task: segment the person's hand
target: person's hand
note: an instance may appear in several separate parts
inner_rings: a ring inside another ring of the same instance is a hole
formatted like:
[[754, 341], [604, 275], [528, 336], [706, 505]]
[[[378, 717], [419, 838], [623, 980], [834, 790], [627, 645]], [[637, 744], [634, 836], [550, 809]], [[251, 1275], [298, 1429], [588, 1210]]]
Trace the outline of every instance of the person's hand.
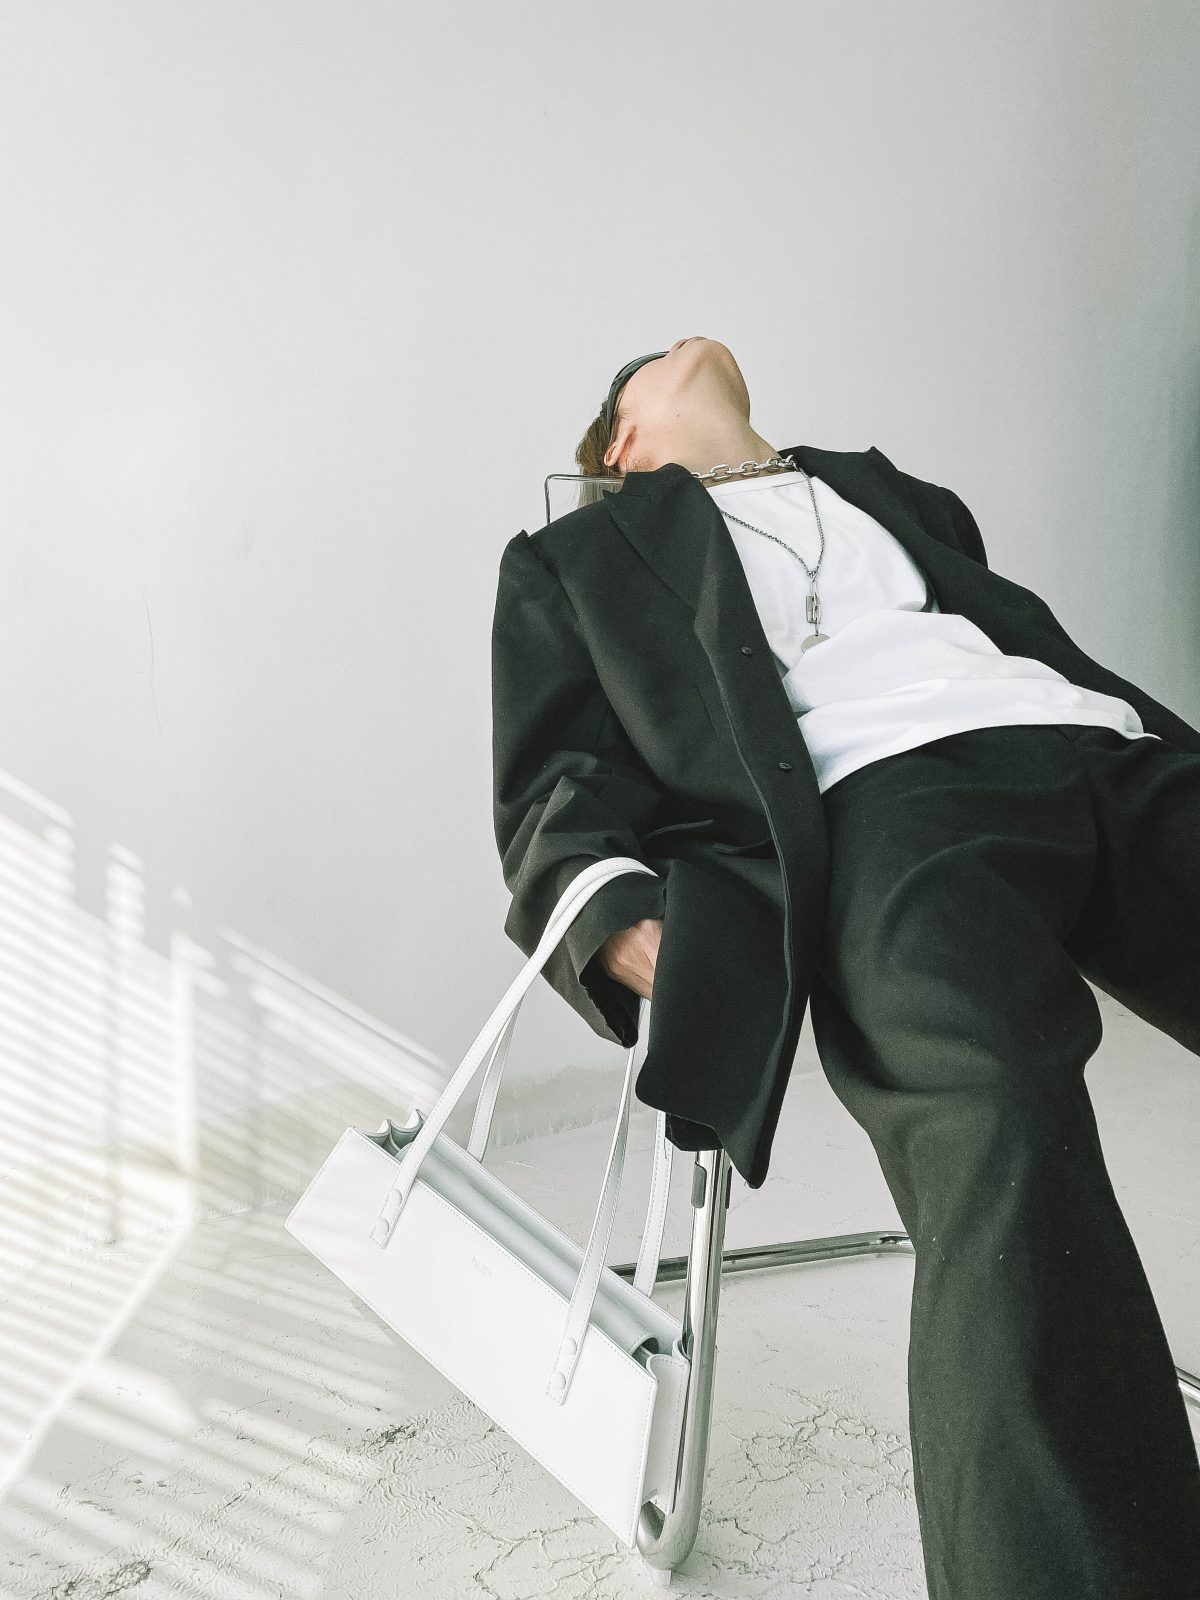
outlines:
[[644, 919], [610, 936], [600, 947], [599, 959], [604, 972], [643, 998], [651, 999], [662, 926], [662, 919]]

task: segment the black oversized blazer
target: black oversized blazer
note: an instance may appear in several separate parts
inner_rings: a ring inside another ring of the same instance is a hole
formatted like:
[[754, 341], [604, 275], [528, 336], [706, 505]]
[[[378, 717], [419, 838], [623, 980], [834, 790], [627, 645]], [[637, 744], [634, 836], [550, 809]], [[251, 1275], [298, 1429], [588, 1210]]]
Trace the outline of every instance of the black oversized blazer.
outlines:
[[[628, 1046], [637, 1040], [639, 996], [604, 973], [595, 952], [610, 934], [648, 916], [663, 918], [646, 1053], [634, 1086], [640, 1100], [668, 1113], [667, 1135], [679, 1149], [723, 1148], [749, 1186], [761, 1187], [805, 1011], [825, 915], [829, 862], [823, 807], [813, 766], [774, 662], [736, 547], [710, 493], [682, 464], [668, 463], [653, 471], [630, 471], [619, 490], [510, 540], [501, 556], [492, 636], [493, 822], [511, 903], [504, 930], [528, 956], [565, 886], [589, 862], [618, 853], [644, 860], [659, 876], [621, 875], [594, 893], [542, 970], [556, 991], [604, 1038]], [[990, 570], [976, 520], [953, 491], [899, 471], [879, 450], [836, 451], [801, 445], [788, 452], [806, 469], [890, 530], [922, 569], [942, 611], [966, 615], [1005, 653], [1039, 659], [1076, 684], [1130, 701], [1148, 731], [1182, 749], [1200, 752], [1200, 732], [1136, 686], [1086, 656], [1036, 594]]]

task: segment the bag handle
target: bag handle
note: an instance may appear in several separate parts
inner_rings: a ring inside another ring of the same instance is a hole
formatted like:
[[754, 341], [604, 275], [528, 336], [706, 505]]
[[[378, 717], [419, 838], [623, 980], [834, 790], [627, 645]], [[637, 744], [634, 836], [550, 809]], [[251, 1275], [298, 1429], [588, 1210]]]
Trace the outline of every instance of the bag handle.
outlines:
[[[426, 1154], [469, 1084], [499, 1042], [500, 1036], [563, 933], [602, 884], [630, 870], [653, 874], [653, 869], [635, 858], [618, 856], [595, 861], [581, 871], [561, 894], [535, 950], [509, 986], [397, 1164], [396, 1174], [369, 1236], [382, 1247], [391, 1236]], [[560, 1405], [567, 1396], [602, 1274], [623, 1171], [636, 1047], [629, 1049], [618, 1115], [601, 1194], [546, 1391], [548, 1397]], [[664, 1186], [658, 1181], [656, 1195], [665, 1207]], [[639, 1269], [647, 1261], [643, 1243]]]
[[[648, 1296], [652, 1294], [657, 1279], [668, 1203], [674, 1148], [667, 1136], [666, 1113], [657, 1109], [653, 1168], [647, 1210], [633, 1282], [635, 1288]], [[482, 1163], [490, 1134], [495, 1105], [517, 1017], [524, 1000], [524, 995], [514, 1009], [493, 1047], [477, 1102], [467, 1147], [468, 1153]], [[645, 1013], [651, 1003], [644, 997], [639, 997], [638, 1040], [632, 1048], [646, 1036]]]

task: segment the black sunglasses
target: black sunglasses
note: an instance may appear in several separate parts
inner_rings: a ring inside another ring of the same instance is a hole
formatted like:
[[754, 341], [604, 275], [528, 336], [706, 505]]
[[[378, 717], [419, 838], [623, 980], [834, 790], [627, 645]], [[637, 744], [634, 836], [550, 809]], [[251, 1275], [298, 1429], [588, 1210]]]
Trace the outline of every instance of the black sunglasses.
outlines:
[[620, 390], [636, 370], [645, 364], [668, 354], [666, 349], [641, 356], [628, 363], [617, 373], [610, 386], [602, 411], [606, 427], [610, 434], [618, 402]]

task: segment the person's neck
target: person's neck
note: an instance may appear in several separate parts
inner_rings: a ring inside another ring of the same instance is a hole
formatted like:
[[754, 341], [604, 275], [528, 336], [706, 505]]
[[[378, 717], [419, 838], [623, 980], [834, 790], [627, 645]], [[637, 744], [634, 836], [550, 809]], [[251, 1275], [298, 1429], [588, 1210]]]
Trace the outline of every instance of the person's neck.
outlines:
[[692, 433], [664, 449], [661, 463], [668, 461], [675, 462], [698, 474], [708, 474], [716, 465], [725, 464], [735, 469], [746, 461], [763, 462], [778, 454], [777, 449], [748, 425], [741, 427], [719, 427]]

